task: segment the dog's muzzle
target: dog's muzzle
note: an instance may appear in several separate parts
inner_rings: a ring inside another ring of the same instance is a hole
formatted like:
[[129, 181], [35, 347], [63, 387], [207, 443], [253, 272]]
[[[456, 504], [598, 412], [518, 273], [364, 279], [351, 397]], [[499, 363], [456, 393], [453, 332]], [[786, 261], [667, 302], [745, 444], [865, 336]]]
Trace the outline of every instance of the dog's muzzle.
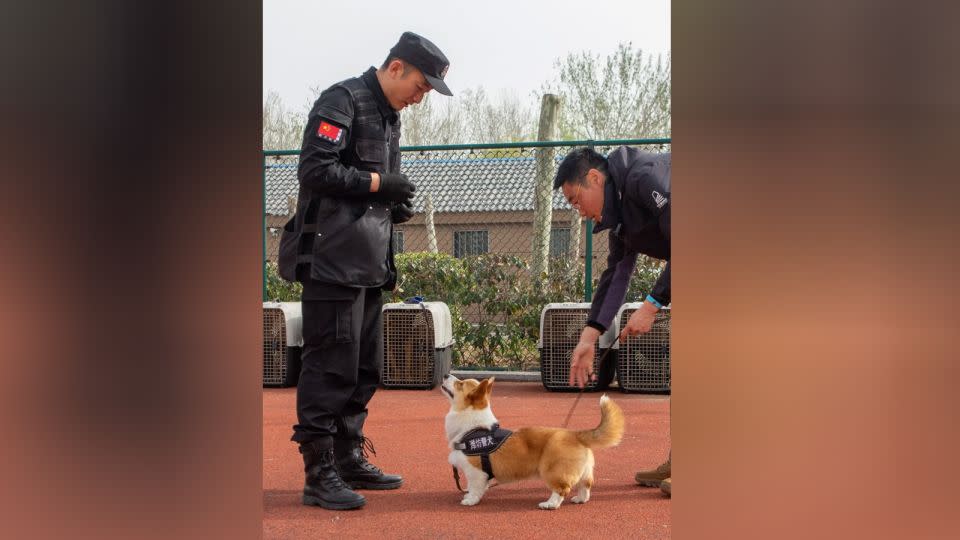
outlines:
[[443, 381], [440, 386], [441, 390], [445, 393], [452, 399], [454, 398], [453, 392], [445, 386], [448, 379], [452, 379], [456, 380], [456, 378], [449, 374], [443, 376]]

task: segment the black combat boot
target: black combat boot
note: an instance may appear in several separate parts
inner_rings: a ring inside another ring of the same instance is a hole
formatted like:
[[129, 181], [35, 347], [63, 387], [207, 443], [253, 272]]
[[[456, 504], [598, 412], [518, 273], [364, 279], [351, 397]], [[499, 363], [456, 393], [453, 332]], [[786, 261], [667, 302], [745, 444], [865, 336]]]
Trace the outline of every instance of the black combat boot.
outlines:
[[330, 439], [324, 439], [301, 444], [300, 449], [304, 461], [306, 478], [302, 501], [306, 505], [317, 505], [327, 509], [336, 510], [343, 510], [359, 508], [365, 504], [366, 500], [362, 495], [353, 491], [343, 482], [337, 469], [336, 460]]
[[358, 439], [335, 439], [334, 448], [338, 467], [342, 480], [348, 484], [352, 489], [364, 489], [383, 490], [396, 489], [402, 486], [403, 480], [401, 476], [386, 474], [367, 460], [367, 449], [374, 455], [376, 454], [372, 444], [367, 438], [362, 437]]

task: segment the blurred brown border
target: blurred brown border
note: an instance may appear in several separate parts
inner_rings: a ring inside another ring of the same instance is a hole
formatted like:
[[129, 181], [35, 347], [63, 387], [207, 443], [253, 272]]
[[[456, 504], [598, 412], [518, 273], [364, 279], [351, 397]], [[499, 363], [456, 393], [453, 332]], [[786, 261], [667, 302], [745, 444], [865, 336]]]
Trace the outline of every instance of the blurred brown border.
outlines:
[[4, 489], [0, 518], [10, 538], [258, 538], [262, 529], [260, 348], [261, 110], [261, 2], [208, 3], [111, 2], [19, 4], [6, 11], [0, 34], [4, 79], [0, 104], [5, 121], [0, 134], [4, 263], [0, 267], [0, 321], [5, 367], [0, 383], [0, 408], [4, 435], [0, 453]]
[[958, 188], [955, 162], [960, 91], [954, 51], [959, 50], [952, 16], [919, 3], [863, 2], [807, 2], [783, 7], [765, 2], [673, 2], [673, 179], [675, 278], [673, 333], [673, 530], [675, 538], [955, 538], [960, 523], [947, 503], [958, 472], [957, 396], [950, 388], [960, 375], [956, 345], [955, 286]]

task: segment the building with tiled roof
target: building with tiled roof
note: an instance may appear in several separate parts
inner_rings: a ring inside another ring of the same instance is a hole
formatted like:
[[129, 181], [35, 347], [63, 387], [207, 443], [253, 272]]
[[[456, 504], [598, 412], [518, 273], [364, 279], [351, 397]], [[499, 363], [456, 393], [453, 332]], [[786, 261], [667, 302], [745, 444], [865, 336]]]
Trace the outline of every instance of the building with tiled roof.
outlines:
[[[437, 250], [459, 256], [489, 252], [528, 256], [532, 245], [534, 210], [534, 194], [537, 166], [537, 159], [530, 150], [508, 157], [492, 157], [480, 154], [452, 157], [448, 155], [412, 152], [402, 153], [401, 170], [418, 185], [414, 201], [415, 216], [408, 222], [396, 227], [395, 246], [397, 251], [425, 251], [429, 247], [424, 216], [427, 195], [433, 202]], [[270, 237], [267, 250], [268, 258], [275, 260], [280, 229], [292, 208], [288, 199], [297, 195], [296, 156], [273, 162], [268, 161], [265, 177], [266, 210]], [[569, 247], [571, 218], [575, 215], [561, 192], [552, 190], [553, 212], [553, 230], [551, 234], [551, 252], [555, 255], [562, 255]], [[547, 173], [551, 184], [558, 164], [566, 152], [553, 152], [550, 169]]]
[[[533, 195], [536, 167], [536, 159], [532, 156], [520, 157], [493, 157], [444, 159], [404, 155], [401, 169], [416, 182], [417, 188], [414, 204], [416, 212], [422, 212], [426, 193], [431, 194], [435, 212], [442, 213], [516, 211], [533, 211]], [[269, 216], [288, 215], [287, 195], [296, 197], [298, 185], [296, 174], [297, 165], [295, 161], [285, 160], [279, 163], [267, 165], [266, 182], [266, 211]], [[553, 193], [554, 210], [567, 210], [571, 208], [559, 191]], [[563, 156], [556, 156], [554, 160], [557, 164]], [[550, 171], [551, 179], [555, 170]]]

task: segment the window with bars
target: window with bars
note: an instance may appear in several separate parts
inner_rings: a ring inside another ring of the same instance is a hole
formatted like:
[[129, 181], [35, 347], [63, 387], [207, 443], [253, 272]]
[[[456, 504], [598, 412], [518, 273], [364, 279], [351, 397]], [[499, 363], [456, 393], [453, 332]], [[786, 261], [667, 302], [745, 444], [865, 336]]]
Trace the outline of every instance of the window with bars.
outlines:
[[550, 237], [549, 256], [554, 258], [559, 257], [561, 258], [567, 256], [570, 244], [570, 228], [552, 228], [550, 232]]
[[474, 231], [458, 231], [454, 232], [454, 256], [457, 258], [488, 253], [489, 251], [488, 231], [484, 230], [476, 230]]
[[393, 246], [393, 250], [395, 254], [402, 253], [404, 252], [404, 232], [401, 230], [394, 230], [392, 238]]

